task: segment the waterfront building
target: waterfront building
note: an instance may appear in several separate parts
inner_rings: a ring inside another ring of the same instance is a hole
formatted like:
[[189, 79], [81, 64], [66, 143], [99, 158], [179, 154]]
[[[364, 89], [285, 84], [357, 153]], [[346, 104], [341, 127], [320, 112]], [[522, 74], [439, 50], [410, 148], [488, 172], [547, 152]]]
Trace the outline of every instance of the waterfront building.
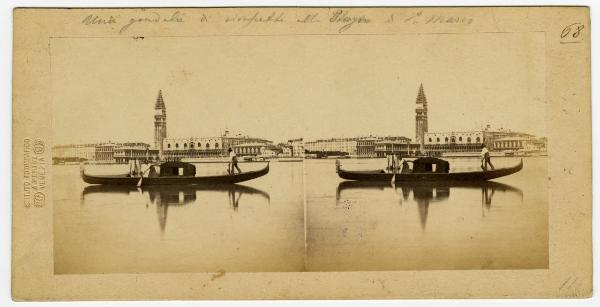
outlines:
[[325, 139], [308, 142], [307, 141], [304, 145], [305, 150], [309, 152], [343, 152], [348, 154], [352, 156], [356, 155], [357, 149], [357, 138], [331, 138], [329, 139]]
[[290, 156], [295, 157], [304, 157], [305, 153], [305, 148], [303, 138], [298, 138], [296, 139], [292, 139], [287, 141], [288, 146], [292, 147], [291, 148], [291, 152]]
[[114, 150], [117, 145], [117, 144], [110, 142], [106, 143], [102, 143], [96, 144], [95, 149], [95, 161], [101, 163], [113, 163], [115, 162], [114, 155]]
[[424, 150], [430, 155], [440, 155], [445, 152], [477, 152], [481, 151], [482, 145], [486, 140], [484, 131], [481, 130], [477, 131], [462, 131], [440, 132], [425, 133], [424, 138]]
[[425, 144], [424, 148], [428, 155], [440, 155], [446, 152], [451, 152], [474, 153], [480, 152], [483, 144], [487, 146], [490, 151], [502, 152], [523, 151], [538, 151], [542, 152], [546, 150], [546, 145], [545, 138], [538, 138], [531, 134], [502, 129], [492, 130], [489, 125], [483, 130], [464, 131], [434, 132], [425, 134]]
[[[293, 147], [288, 145], [283, 144], [279, 146], [279, 151], [278, 155], [284, 157], [294, 157], [294, 151]], [[303, 157], [304, 155], [304, 153], [301, 154], [303, 155], [298, 155], [298, 157]]]
[[65, 162], [73, 162], [90, 161], [95, 160], [96, 144], [69, 144], [65, 145], [56, 145], [52, 147], [52, 158], [54, 163]]
[[375, 144], [376, 142], [381, 141], [381, 138], [375, 137], [369, 136], [371, 137], [359, 138], [357, 141], [357, 157], [362, 158], [367, 158], [376, 157]]
[[223, 135], [224, 143], [229, 147], [234, 147], [232, 146], [248, 143], [260, 143], [266, 145], [272, 145], [273, 143], [272, 141], [260, 138], [255, 137], [243, 136], [239, 134], [236, 136], [230, 136], [227, 132]]
[[291, 147], [286, 146], [264, 145], [260, 147], [260, 153], [258, 156], [266, 158], [271, 158], [279, 156], [287, 156], [287, 157], [291, 156]]
[[419, 88], [418, 94], [416, 100], [417, 106], [415, 110], [415, 118], [416, 126], [415, 133], [415, 142], [419, 144], [421, 151], [424, 147], [425, 141], [425, 135], [428, 131], [428, 104], [427, 99], [425, 95], [422, 83]]
[[163, 98], [161, 89], [159, 91], [158, 96], [155, 103], [154, 128], [154, 147], [159, 153], [159, 157], [163, 157], [164, 147], [163, 149], [164, 140], [167, 136], [166, 108]]
[[537, 138], [537, 144], [540, 149], [541, 152], [547, 153], [547, 138], [545, 137], [541, 137]]
[[493, 130], [490, 125], [487, 125], [484, 131], [487, 146], [490, 150], [502, 152], [511, 152], [520, 151], [544, 153], [547, 149], [547, 139], [544, 137], [540, 137], [527, 133], [500, 128]]
[[304, 147], [306, 151], [311, 153], [326, 152], [344, 152], [351, 156], [362, 158], [377, 157], [383, 157], [387, 154], [393, 153], [398, 154], [402, 153], [407, 154], [409, 150], [418, 149], [418, 145], [411, 145], [411, 139], [403, 136], [387, 136], [383, 137], [371, 136], [366, 137], [342, 138], [335, 138], [306, 142]]
[[226, 151], [227, 149], [224, 141], [222, 137], [184, 137], [180, 138], [167, 138], [163, 140], [163, 157], [168, 160], [175, 160], [183, 158], [197, 158], [220, 157], [226, 156]]
[[504, 138], [501, 138], [494, 141], [494, 147], [496, 150], [503, 151], [505, 150], [510, 151], [515, 151], [521, 149], [523, 149], [527, 143], [528, 139], [523, 137], [508, 137]]
[[111, 142], [104, 142], [100, 143], [80, 144], [55, 145], [52, 149], [52, 157], [54, 163], [71, 162], [94, 161], [100, 163], [128, 163], [131, 159], [152, 160], [158, 159], [158, 150], [151, 149], [149, 144], [140, 142], [115, 143]]
[[265, 146], [265, 144], [256, 142], [257, 143], [246, 143], [234, 145], [233, 148], [234, 152], [239, 156], [256, 156], [261, 155], [261, 151]]
[[540, 153], [546, 151], [546, 143], [545, 138], [536, 138], [532, 136], [529, 137], [525, 136], [515, 136], [511, 137], [505, 137], [494, 140], [493, 146], [496, 151], [500, 151], [512, 153], [519, 152]]
[[130, 160], [153, 161], [158, 160], [159, 154], [159, 149], [152, 149], [150, 144], [138, 142], [132, 143], [125, 143], [119, 144], [114, 147], [114, 159], [116, 163], [129, 163]]
[[[545, 143], [543, 140], [546, 138], [538, 138], [532, 134], [515, 131], [505, 129], [501, 128], [494, 130], [492, 130], [490, 125], [487, 125], [484, 131], [486, 138], [486, 143], [491, 150], [503, 151], [510, 150], [507, 148], [514, 148], [514, 150], [523, 149], [527, 146], [531, 145], [536, 147], [541, 150], [545, 150]], [[517, 140], [526, 141], [527, 142], [521, 142], [521, 146], [515, 146], [519, 144], [519, 143], [507, 143], [513, 141], [519, 141]]]
[[[174, 138], [165, 138], [163, 141], [163, 154], [165, 159], [170, 160], [176, 160], [186, 158], [190, 158], [194, 159], [201, 158], [210, 158], [229, 157], [228, 149], [232, 148], [238, 155], [242, 149], [246, 153], [254, 148], [255, 151], [260, 149], [261, 146], [269, 145], [273, 142], [264, 139], [244, 136], [229, 136], [227, 132], [221, 136], [213, 137], [196, 137]], [[249, 146], [243, 147], [238, 145], [249, 144]]]
[[411, 142], [411, 139], [404, 137], [385, 137], [380, 140], [375, 142], [375, 146], [374, 150], [375, 152], [375, 156], [379, 158], [385, 157], [389, 155], [397, 155], [401, 157], [410, 156], [414, 156], [420, 149], [420, 144]]

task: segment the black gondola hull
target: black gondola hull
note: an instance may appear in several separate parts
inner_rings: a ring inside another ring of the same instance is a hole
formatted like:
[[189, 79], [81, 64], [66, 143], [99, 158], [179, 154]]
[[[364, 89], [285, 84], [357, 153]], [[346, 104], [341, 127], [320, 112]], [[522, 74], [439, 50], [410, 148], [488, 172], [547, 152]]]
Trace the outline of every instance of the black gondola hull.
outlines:
[[[149, 177], [143, 177], [140, 186], [166, 185], [199, 185], [222, 184], [232, 184], [246, 181], [258, 178], [268, 174], [269, 170], [269, 165], [267, 164], [264, 168], [256, 171], [251, 171], [238, 174], [229, 175], [195, 176], [171, 176]], [[114, 185], [123, 185], [136, 186], [140, 181], [140, 177], [132, 177], [125, 175], [119, 175], [113, 176], [109, 175], [105, 176], [97, 175], [89, 175], [82, 171], [81, 174], [83, 181], [89, 184]]]
[[506, 176], [513, 174], [521, 170], [523, 166], [522, 160], [516, 166], [485, 171], [456, 172], [444, 173], [437, 173], [433, 172], [429, 173], [395, 173], [397, 174], [388, 173], [382, 170], [364, 171], [353, 171], [343, 170], [339, 165], [337, 169], [338, 176], [342, 179], [360, 181], [392, 181], [393, 177], [395, 182], [428, 181], [484, 181]]

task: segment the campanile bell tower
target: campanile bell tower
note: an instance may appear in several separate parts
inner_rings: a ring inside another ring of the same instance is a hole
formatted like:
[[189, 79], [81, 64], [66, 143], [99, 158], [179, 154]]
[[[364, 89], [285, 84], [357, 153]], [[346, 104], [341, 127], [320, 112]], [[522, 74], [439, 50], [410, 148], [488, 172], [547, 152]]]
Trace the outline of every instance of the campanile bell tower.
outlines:
[[154, 125], [155, 126], [154, 133], [154, 143], [155, 149], [159, 149], [159, 158], [162, 159], [163, 155], [163, 141], [167, 135], [166, 112], [166, 108], [163, 99], [161, 90], [159, 90], [158, 96], [156, 100], [155, 106]]
[[423, 85], [421, 83], [418, 93], [416, 101], [417, 106], [415, 110], [416, 128], [416, 132], [415, 139], [418, 144], [420, 144], [420, 150], [423, 151], [424, 147], [424, 136], [427, 131], [428, 133], [428, 111], [427, 100], [424, 91]]

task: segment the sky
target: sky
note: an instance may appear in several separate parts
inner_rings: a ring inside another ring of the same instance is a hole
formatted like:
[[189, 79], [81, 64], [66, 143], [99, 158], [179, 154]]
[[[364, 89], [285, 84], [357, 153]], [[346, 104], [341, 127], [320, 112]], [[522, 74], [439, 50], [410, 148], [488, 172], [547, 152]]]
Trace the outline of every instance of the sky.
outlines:
[[140, 38], [55, 38], [51, 40], [51, 60], [54, 144], [108, 141], [141, 141], [153, 144], [154, 106], [158, 92], [161, 88], [167, 110], [167, 137], [216, 136], [226, 130], [277, 141], [300, 137], [309, 140], [324, 138], [375, 135], [400, 135], [415, 138], [414, 108], [419, 85], [423, 84], [429, 105], [429, 132], [475, 130], [489, 124], [494, 128], [505, 128], [543, 136], [546, 132], [545, 73], [544, 33], [483, 34], [336, 35], [258, 36], [220, 36]]

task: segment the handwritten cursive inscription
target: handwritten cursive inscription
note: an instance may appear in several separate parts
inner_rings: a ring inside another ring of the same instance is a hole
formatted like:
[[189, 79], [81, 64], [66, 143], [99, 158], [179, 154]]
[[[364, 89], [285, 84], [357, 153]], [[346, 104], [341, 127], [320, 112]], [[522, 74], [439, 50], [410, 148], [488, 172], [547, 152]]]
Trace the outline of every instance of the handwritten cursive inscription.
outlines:
[[[129, 19], [128, 21], [119, 31], [120, 34], [126, 31], [135, 24], [146, 23], [162, 23], [160, 22], [169, 23], [180, 23], [184, 22], [184, 18], [185, 14], [180, 12], [181, 11], [177, 11], [172, 14], [166, 17], [162, 18], [160, 14], [156, 12], [152, 12], [145, 16], [141, 17], [134, 17]], [[206, 17], [204, 14], [201, 21], [205, 21]]]
[[431, 15], [426, 18], [424, 23], [427, 24], [470, 24], [474, 21], [472, 20], [474, 19], [466, 17], [462, 16], [451, 16], [435, 15]]
[[422, 16], [423, 12], [421, 11], [417, 11], [417, 12], [409, 14], [407, 17], [403, 18], [403, 22], [406, 23], [418, 24], [421, 16]]
[[581, 34], [584, 28], [584, 25], [580, 23], [572, 23], [564, 28], [561, 32], [560, 36], [561, 40], [560, 43], [563, 44], [574, 43], [578, 43], [582, 42], [583, 38], [582, 40]]
[[343, 24], [338, 30], [339, 34], [349, 29], [356, 24], [364, 24], [372, 22], [366, 15], [353, 15], [347, 10], [341, 10], [341, 9], [333, 12], [329, 21], [330, 23]]
[[312, 14], [308, 14], [296, 20], [299, 23], [305, 23], [309, 24], [312, 23], [316, 23], [320, 22], [319, 15], [318, 13], [310, 13]]
[[281, 23], [285, 22], [284, 16], [284, 12], [272, 12], [269, 14], [262, 14], [259, 12], [255, 12], [254, 14], [248, 15], [239, 15], [226, 17], [225, 23], [239, 23], [243, 24], [243, 27], [247, 27], [252, 24], [259, 23], [266, 24], [277, 23]]
[[416, 25], [421, 24], [465, 24], [469, 25], [474, 21], [472, 17], [456, 15], [452, 15], [426, 14], [421, 10], [409, 13], [405, 15], [399, 15], [391, 14], [385, 19], [385, 23], [392, 24], [390, 23], [412, 24]]
[[[80, 21], [84, 26], [103, 25], [118, 29], [119, 34], [126, 33], [139, 24], [182, 23], [191, 18], [196, 22], [213, 22], [239, 25], [242, 29], [260, 24], [265, 26], [288, 23], [303, 24], [307, 26], [311, 24], [316, 25], [323, 22], [330, 24], [333, 31], [342, 34], [363, 24], [378, 23], [421, 26], [430, 25], [469, 25], [475, 21], [471, 16], [458, 15], [430, 14], [427, 10], [415, 9], [406, 10], [402, 13], [392, 13], [382, 18], [378, 18], [362, 13], [358, 9], [342, 8], [331, 8], [325, 14], [317, 11], [307, 11], [295, 14], [282, 10], [271, 9], [265, 10], [252, 10], [247, 13], [232, 13], [217, 20], [210, 20], [206, 14], [196, 15], [189, 17], [181, 11], [171, 11], [163, 16], [161, 10], [143, 10], [135, 12], [128, 16], [93, 14], [85, 15]], [[582, 39], [579, 35], [584, 27], [579, 23], [575, 23], [565, 27], [561, 34], [561, 43], [567, 43], [576, 42]]]
[[99, 15], [90, 14], [85, 17], [81, 22], [83, 24], [87, 26], [92, 25], [102, 25], [113, 24], [117, 23], [117, 17], [113, 16], [103, 17], [97, 16]]

